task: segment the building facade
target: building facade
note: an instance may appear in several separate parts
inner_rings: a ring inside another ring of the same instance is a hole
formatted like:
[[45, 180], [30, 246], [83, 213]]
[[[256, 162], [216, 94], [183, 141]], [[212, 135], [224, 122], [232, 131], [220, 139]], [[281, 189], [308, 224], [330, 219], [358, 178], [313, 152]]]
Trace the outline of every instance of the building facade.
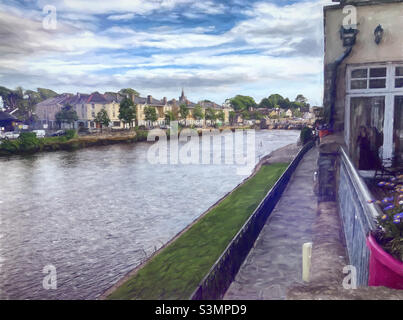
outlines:
[[[109, 126], [115, 128], [123, 128], [124, 124], [119, 118], [119, 109], [120, 103], [125, 97], [116, 93], [108, 93], [102, 94], [95, 92], [91, 94], [63, 94], [53, 98], [50, 98], [36, 105], [35, 114], [38, 120], [37, 121], [40, 126], [51, 129], [58, 129], [60, 126], [56, 119], [56, 114], [66, 105], [71, 105], [78, 115], [78, 120], [75, 124], [75, 128], [96, 128], [100, 126], [95, 122], [95, 118], [99, 111], [105, 109], [111, 121]], [[190, 111], [186, 119], [180, 119], [185, 125], [199, 125], [210, 124], [202, 119], [196, 119], [194, 116], [194, 110], [197, 105], [201, 106], [204, 115], [207, 108], [211, 108], [218, 112], [223, 111], [224, 115], [224, 123], [229, 123], [229, 113], [232, 109], [229, 107], [219, 105], [213, 102], [209, 102], [203, 101], [198, 104], [192, 102], [187, 99], [182, 89], [182, 93], [178, 100], [174, 99], [168, 101], [166, 97], [160, 100], [153, 98], [150, 94], [146, 97], [132, 96], [127, 98], [131, 99], [136, 107], [136, 119], [138, 125], [147, 127], [162, 126], [166, 124], [166, 113], [171, 112], [177, 116], [179, 115], [180, 105], [185, 104]], [[157, 120], [153, 122], [146, 120], [145, 109], [150, 107], [155, 108], [157, 116]]]
[[343, 132], [345, 141], [354, 164], [359, 167], [360, 145], [365, 139], [369, 140], [369, 151], [382, 159], [391, 159], [398, 162], [403, 160], [403, 38], [402, 0], [367, 1], [361, 0], [345, 0], [337, 4], [324, 7], [324, 31], [325, 35], [324, 102], [325, 114], [335, 132]]

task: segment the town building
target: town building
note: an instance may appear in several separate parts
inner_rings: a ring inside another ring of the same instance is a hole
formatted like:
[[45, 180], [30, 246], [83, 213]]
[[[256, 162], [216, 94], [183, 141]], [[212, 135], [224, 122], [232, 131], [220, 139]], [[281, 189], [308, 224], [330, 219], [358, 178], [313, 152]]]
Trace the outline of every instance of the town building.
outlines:
[[10, 131], [14, 131], [17, 126], [23, 122], [19, 120], [19, 119], [12, 115], [8, 113], [4, 112], [0, 110], [0, 131], [5, 132]]
[[[35, 113], [37, 120], [37, 126], [50, 129], [57, 129], [61, 126], [70, 126], [67, 124], [59, 124], [56, 120], [56, 114], [61, 111], [63, 106], [71, 105], [78, 115], [78, 121], [74, 124], [75, 128], [96, 128], [100, 126], [95, 121], [96, 114], [103, 109], [106, 110], [111, 121], [109, 127], [118, 128], [123, 128], [124, 124], [119, 118], [119, 109], [120, 103], [125, 97], [118, 93], [109, 93], [102, 94], [95, 92], [90, 94], [77, 93], [76, 95], [70, 94], [63, 94], [46, 100], [41, 102], [36, 105]], [[185, 105], [190, 110], [187, 119], [180, 119], [185, 125], [205, 125], [205, 120], [195, 118], [193, 113], [196, 106], [199, 104], [204, 115], [206, 109], [211, 108], [217, 112], [224, 111], [224, 123], [229, 123], [229, 112], [233, 109], [227, 106], [222, 106], [210, 101], [202, 101], [197, 104], [192, 102], [187, 99], [182, 88], [182, 93], [178, 100], [174, 99], [168, 101], [166, 97], [160, 100], [155, 98], [150, 95], [143, 97], [133, 95], [127, 98], [131, 99], [136, 107], [136, 120], [138, 125], [149, 127], [162, 126], [166, 124], [166, 114], [171, 111], [177, 116], [179, 115], [180, 105]], [[145, 118], [145, 108], [150, 107], [156, 108], [157, 120], [153, 123]], [[208, 120], [206, 124], [210, 124]]]
[[401, 45], [403, 41], [403, 22], [402, 18], [403, 6], [403, 0], [372, 1], [356, 0], [343, 0], [338, 4], [324, 7], [325, 57], [325, 81], [324, 102], [325, 114], [335, 132], [343, 132], [348, 151], [355, 165], [359, 167], [359, 137], [364, 134], [370, 136], [370, 147], [372, 151], [378, 154], [381, 159], [392, 159], [403, 162], [403, 53]]
[[[327, 126], [320, 129], [320, 138], [318, 166], [318, 211], [327, 212], [321, 216], [334, 219], [336, 225], [338, 219], [344, 235], [341, 247], [346, 250], [348, 257], [347, 265], [354, 267], [355, 286], [362, 287], [373, 284], [374, 273], [378, 273], [378, 278], [387, 278], [385, 271], [389, 268], [385, 252], [382, 271], [374, 270], [374, 247], [369, 244], [374, 231], [379, 230], [377, 218], [384, 216], [384, 208], [371, 200], [383, 194], [379, 188], [379, 182], [401, 175], [403, 163], [403, 52], [400, 47], [403, 42], [403, 21], [401, 17], [403, 10], [403, 0], [340, 0], [338, 4], [324, 6], [324, 25], [325, 45], [324, 68], [324, 114]], [[337, 263], [338, 255], [333, 254], [332, 260]]]
[[111, 121], [111, 126], [116, 127], [122, 127], [123, 125], [119, 118], [119, 104], [122, 98], [123, 97], [114, 96], [110, 94], [101, 94], [97, 92], [90, 94], [85, 94], [77, 93], [76, 95], [68, 94], [63, 94], [43, 101], [37, 104], [35, 109], [35, 113], [38, 123], [48, 129], [54, 129], [68, 125], [66, 124], [59, 124], [56, 120], [56, 114], [61, 110], [63, 106], [71, 105], [78, 115], [78, 120], [75, 124], [75, 128], [96, 128], [97, 126], [95, 119], [97, 113], [103, 109], [106, 110]]

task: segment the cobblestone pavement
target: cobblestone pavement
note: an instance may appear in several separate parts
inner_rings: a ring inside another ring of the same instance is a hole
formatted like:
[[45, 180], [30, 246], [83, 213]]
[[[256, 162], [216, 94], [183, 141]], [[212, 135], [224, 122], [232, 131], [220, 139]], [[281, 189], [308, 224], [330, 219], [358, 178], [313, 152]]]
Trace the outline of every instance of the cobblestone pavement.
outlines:
[[234, 281], [226, 293], [223, 299], [286, 299], [287, 288], [302, 282], [302, 247], [303, 243], [312, 241], [312, 226], [316, 216], [317, 200], [313, 190], [314, 180], [314, 173], [318, 156], [317, 148], [313, 148], [305, 155], [291, 178], [289, 183], [280, 200], [266, 223], [248, 256], [239, 271]]

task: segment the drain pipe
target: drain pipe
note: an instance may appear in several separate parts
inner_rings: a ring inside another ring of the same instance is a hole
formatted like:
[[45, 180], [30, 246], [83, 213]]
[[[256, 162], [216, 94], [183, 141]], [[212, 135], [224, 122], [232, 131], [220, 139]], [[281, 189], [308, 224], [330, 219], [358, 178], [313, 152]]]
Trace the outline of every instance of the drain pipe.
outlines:
[[352, 46], [349, 46], [340, 57], [337, 58], [333, 63], [329, 65], [329, 70], [331, 74], [330, 95], [330, 106], [329, 125], [331, 129], [333, 129], [334, 123], [334, 115], [336, 98], [337, 90], [337, 80], [338, 68], [343, 61], [349, 56], [352, 50]]

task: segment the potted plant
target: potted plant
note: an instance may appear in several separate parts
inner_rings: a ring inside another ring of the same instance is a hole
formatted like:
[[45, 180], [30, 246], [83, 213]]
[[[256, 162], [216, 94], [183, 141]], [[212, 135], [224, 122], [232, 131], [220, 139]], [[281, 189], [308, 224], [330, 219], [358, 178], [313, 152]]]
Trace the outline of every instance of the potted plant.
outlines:
[[376, 202], [382, 207], [383, 214], [377, 218], [378, 226], [367, 238], [367, 244], [370, 250], [369, 275], [369, 286], [383, 286], [396, 289], [403, 289], [403, 175], [393, 178], [388, 182], [382, 181], [377, 185], [387, 190], [387, 195], [384, 199], [375, 201], [371, 200], [370, 202]]

